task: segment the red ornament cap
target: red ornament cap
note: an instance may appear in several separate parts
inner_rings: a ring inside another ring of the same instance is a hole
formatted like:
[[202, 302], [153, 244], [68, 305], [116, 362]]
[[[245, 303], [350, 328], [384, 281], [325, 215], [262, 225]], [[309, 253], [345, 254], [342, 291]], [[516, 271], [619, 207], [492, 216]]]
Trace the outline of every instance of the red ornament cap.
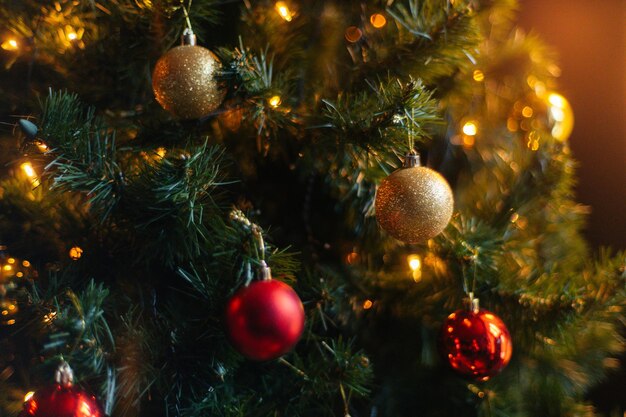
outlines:
[[226, 305], [226, 325], [228, 334], [233, 345], [240, 353], [252, 360], [264, 361], [277, 358], [289, 351], [297, 344], [304, 330], [305, 315], [302, 303], [296, 292], [288, 285], [280, 281], [272, 280], [269, 276], [269, 268], [265, 267], [262, 271], [263, 280], [254, 282], [236, 292]]
[[513, 347], [510, 333], [501, 319], [494, 314], [475, 305], [471, 310], [459, 310], [449, 315], [442, 327], [439, 340], [439, 349], [453, 370], [462, 375], [476, 380], [485, 381], [500, 372], [509, 362], [511, 358]]

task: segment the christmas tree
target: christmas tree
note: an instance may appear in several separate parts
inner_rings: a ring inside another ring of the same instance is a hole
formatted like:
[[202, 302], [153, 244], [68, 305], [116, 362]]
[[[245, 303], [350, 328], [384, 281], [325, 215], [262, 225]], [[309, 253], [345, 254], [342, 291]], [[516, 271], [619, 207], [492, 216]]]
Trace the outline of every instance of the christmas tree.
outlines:
[[353, 416], [597, 416], [587, 393], [618, 365], [623, 348], [625, 290], [624, 253], [591, 253], [580, 233], [588, 209], [574, 202], [575, 166], [567, 141], [573, 126], [572, 110], [555, 85], [559, 72], [554, 53], [536, 37], [515, 28], [515, 0], [224, 1], [214, 0], [2, 1], [0, 107], [3, 120], [0, 186], [0, 416], [110, 417], [201, 416]]

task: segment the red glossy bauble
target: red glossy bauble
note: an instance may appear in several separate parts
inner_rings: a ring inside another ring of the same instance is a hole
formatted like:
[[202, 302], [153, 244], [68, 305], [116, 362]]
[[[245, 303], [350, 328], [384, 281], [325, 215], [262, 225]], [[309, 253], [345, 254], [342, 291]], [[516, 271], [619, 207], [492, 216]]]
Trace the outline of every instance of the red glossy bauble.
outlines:
[[74, 386], [63, 387], [59, 383], [36, 391], [33, 396], [24, 403], [24, 408], [18, 417], [105, 417], [104, 413], [98, 404], [95, 397]]
[[226, 323], [231, 342], [238, 351], [250, 359], [262, 361], [277, 358], [292, 349], [301, 337], [304, 327], [305, 316], [302, 302], [294, 290], [285, 283], [272, 279], [252, 282], [249, 286], [240, 289], [228, 302], [226, 312]]
[[464, 310], [459, 310], [449, 315], [442, 326], [439, 342], [439, 348], [441, 353], [447, 360], [453, 370], [462, 375], [478, 380], [485, 381], [501, 371], [510, 361], [512, 354], [513, 346], [509, 331], [501, 319], [487, 310], [482, 309], [474, 311]]

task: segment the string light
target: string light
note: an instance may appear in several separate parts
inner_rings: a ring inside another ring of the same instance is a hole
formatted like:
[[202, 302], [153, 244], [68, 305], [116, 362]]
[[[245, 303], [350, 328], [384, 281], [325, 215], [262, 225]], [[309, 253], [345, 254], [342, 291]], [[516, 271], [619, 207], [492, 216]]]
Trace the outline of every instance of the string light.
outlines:
[[271, 104], [269, 105], [275, 108], [279, 107], [282, 102], [281, 97], [277, 95], [274, 96], [268, 99], [268, 103]]
[[463, 125], [462, 130], [465, 135], [471, 136], [475, 136], [477, 133], [477, 122], [475, 121], [468, 121]]
[[36, 178], [37, 175], [31, 163], [29, 162], [23, 162], [20, 167], [26, 175], [28, 177], [32, 179]]
[[83, 253], [83, 249], [78, 246], [73, 246], [69, 251], [69, 256], [71, 259], [76, 261], [77, 260], [81, 258]]
[[473, 75], [473, 79], [477, 82], [481, 82], [484, 80], [485, 76], [483, 72], [481, 70], [477, 69], [478, 70], [474, 70]]
[[370, 300], [368, 299], [364, 301], [363, 305], [363, 309], [366, 310], [371, 309], [373, 305], [373, 302]]
[[34, 395], [34, 391], [30, 391], [26, 393], [24, 397], [24, 402], [28, 402], [33, 396]]
[[415, 282], [419, 282], [421, 279], [422, 274], [421, 272], [422, 262], [420, 256], [416, 254], [411, 254], [407, 256], [407, 262], [412, 272], [412, 275]]
[[38, 186], [40, 182], [38, 178], [37, 179], [37, 174], [32, 165], [30, 162], [25, 162], [20, 165], [20, 167], [24, 173], [34, 186]]
[[549, 112], [549, 116], [553, 119], [554, 124], [551, 130], [551, 133], [554, 138], [560, 141], [565, 141], [570, 136], [573, 129], [574, 121], [574, 117], [572, 109], [568, 101], [562, 95], [552, 92], [548, 94]]
[[295, 17], [295, 13], [289, 9], [288, 5], [283, 1], [279, 1], [275, 3], [275, 8], [278, 13], [285, 21], [290, 22], [292, 21], [293, 17]]
[[3, 42], [0, 46], [2, 49], [10, 51], [14, 51], [19, 49], [19, 45], [16, 39], [11, 38]]
[[358, 253], [353, 251], [347, 255], [346, 256], [346, 263], [351, 264], [355, 263], [358, 259], [359, 256]]
[[382, 28], [386, 25], [387, 21], [384, 15], [377, 13], [376, 14], [372, 14], [370, 17], [370, 23], [371, 23], [373, 27], [378, 29]]
[[420, 256], [415, 254], [412, 254], [407, 257], [407, 261], [410, 268], [413, 271], [421, 269], [421, 260]]
[[527, 118], [531, 117], [533, 114], [534, 113], [532, 108], [529, 106], [524, 106], [522, 110], [522, 116], [526, 117]]
[[475, 142], [475, 137], [473, 136], [469, 136], [465, 135], [464, 137], [463, 135], [463, 146], [467, 147], [471, 147], [474, 146]]
[[362, 36], [362, 32], [358, 27], [354, 26], [351, 26], [347, 28], [345, 32], [345, 36], [346, 40], [352, 43], [356, 43], [360, 40]]

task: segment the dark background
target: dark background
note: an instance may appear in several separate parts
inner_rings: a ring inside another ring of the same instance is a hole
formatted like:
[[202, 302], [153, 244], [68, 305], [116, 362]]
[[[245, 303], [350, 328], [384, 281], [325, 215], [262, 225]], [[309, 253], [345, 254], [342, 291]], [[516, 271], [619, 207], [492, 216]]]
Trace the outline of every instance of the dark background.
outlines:
[[577, 200], [592, 207], [586, 234], [592, 247], [609, 246], [618, 249], [626, 249], [626, 43], [626, 0], [520, 0], [519, 24], [526, 30], [536, 32], [559, 53], [562, 73], [560, 80], [560, 92], [571, 102], [575, 117], [574, 129], [570, 141], [573, 154], [580, 164], [578, 171], [579, 181]]

